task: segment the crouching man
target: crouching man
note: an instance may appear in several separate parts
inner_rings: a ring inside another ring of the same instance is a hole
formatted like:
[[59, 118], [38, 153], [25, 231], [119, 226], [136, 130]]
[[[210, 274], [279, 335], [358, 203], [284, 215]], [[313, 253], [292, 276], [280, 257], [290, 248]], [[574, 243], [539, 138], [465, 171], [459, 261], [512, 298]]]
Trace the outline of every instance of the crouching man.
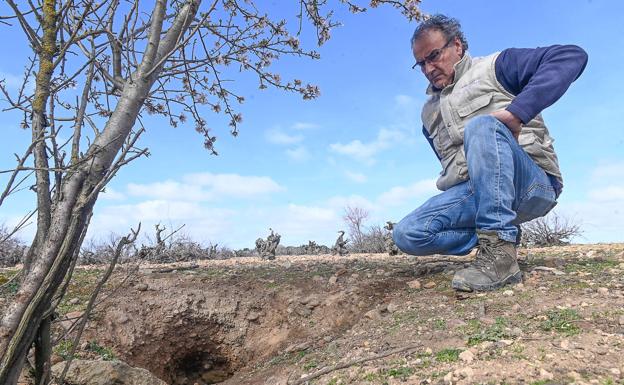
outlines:
[[446, 254], [463, 256], [478, 246], [476, 259], [470, 266], [456, 272], [452, 281], [452, 288], [463, 291], [485, 291], [520, 282], [521, 273], [515, 258], [519, 224], [547, 214], [554, 207], [563, 187], [561, 175], [551, 136], [539, 112], [558, 100], [583, 71], [587, 62], [587, 54], [578, 46], [560, 45], [531, 49], [510, 48], [486, 57], [470, 57], [468, 45], [457, 20], [443, 15], [434, 15], [416, 28], [411, 41], [415, 64], [430, 82], [427, 92], [429, 98], [422, 110], [423, 132], [442, 165], [442, 171], [436, 186], [444, 192], [431, 198], [394, 226], [393, 237], [396, 244], [403, 252], [414, 255]]

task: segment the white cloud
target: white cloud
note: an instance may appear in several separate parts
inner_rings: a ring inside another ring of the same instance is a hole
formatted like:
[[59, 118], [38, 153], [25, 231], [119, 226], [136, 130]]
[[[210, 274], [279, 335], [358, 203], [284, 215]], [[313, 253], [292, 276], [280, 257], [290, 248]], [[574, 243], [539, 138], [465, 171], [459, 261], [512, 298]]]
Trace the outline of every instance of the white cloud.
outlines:
[[396, 186], [381, 194], [377, 200], [380, 205], [385, 206], [400, 206], [405, 204], [409, 200], [413, 200], [418, 198], [429, 197], [439, 192], [436, 187], [435, 179], [428, 179], [419, 181], [407, 186]]
[[364, 143], [357, 139], [346, 144], [336, 143], [330, 144], [330, 150], [336, 153], [351, 157], [356, 160], [369, 164], [373, 164], [375, 161], [375, 156], [382, 151], [389, 148], [405, 139], [404, 133], [398, 130], [391, 130], [383, 128], [379, 130], [379, 131], [375, 140], [368, 143]]
[[132, 196], [138, 197], [158, 199], [169, 200], [183, 200], [196, 201], [207, 200], [211, 198], [211, 194], [207, 191], [203, 191], [200, 185], [194, 184], [186, 184], [175, 181], [169, 180], [167, 181], [150, 183], [146, 184], [136, 184], [132, 183], [128, 184], [127, 189], [128, 194]]
[[265, 132], [265, 138], [271, 143], [281, 145], [290, 145], [300, 143], [305, 138], [301, 135], [291, 135], [284, 132], [278, 128], [273, 128]]
[[142, 237], [153, 237], [154, 225], [158, 223], [163, 224], [169, 231], [184, 225], [182, 233], [190, 235], [193, 239], [200, 242], [209, 240], [215, 242], [227, 238], [228, 234], [232, 229], [232, 217], [237, 213], [232, 210], [207, 207], [195, 202], [156, 200], [148, 200], [136, 204], [116, 205], [97, 208], [89, 230], [89, 239], [106, 237], [109, 233], [124, 234], [141, 222], [142, 226]]
[[237, 197], [250, 197], [284, 191], [283, 187], [269, 177], [261, 176], [243, 176], [236, 174], [195, 173], [187, 175], [182, 179], [187, 183], [209, 188], [212, 193], [218, 196]]
[[624, 162], [620, 161], [621, 162], [608, 163], [602, 164], [595, 168], [591, 175], [592, 181], [597, 182], [606, 182], [615, 180], [620, 181], [624, 180]]
[[301, 131], [304, 130], [315, 129], [320, 127], [318, 124], [306, 122], [295, 122], [291, 127], [292, 129]]
[[608, 187], [597, 189], [593, 189], [588, 192], [588, 195], [591, 200], [597, 202], [616, 202], [618, 201], [624, 203], [624, 186], [608, 186]]
[[139, 197], [166, 200], [191, 201], [208, 201], [226, 197], [231, 198], [252, 198], [285, 190], [280, 185], [268, 177], [258, 176], [243, 176], [236, 174], [195, 173], [186, 175], [182, 178], [182, 182], [170, 180], [145, 184], [128, 184], [127, 189], [129, 195]]
[[361, 173], [353, 172], [349, 171], [345, 171], [345, 174], [348, 179], [354, 182], [359, 183], [363, 183], [367, 181], [367, 176]]
[[292, 149], [288, 149], [284, 152], [288, 155], [287, 156], [296, 161], [302, 161], [307, 160], [310, 156], [309, 152], [306, 147], [302, 146], [298, 146], [298, 147]]

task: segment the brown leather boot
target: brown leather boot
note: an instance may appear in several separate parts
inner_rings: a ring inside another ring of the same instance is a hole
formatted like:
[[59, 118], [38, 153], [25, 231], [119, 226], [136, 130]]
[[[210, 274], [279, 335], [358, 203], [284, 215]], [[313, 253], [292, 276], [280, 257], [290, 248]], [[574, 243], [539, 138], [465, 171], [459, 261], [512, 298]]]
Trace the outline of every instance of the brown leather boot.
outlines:
[[494, 290], [509, 284], [515, 284], [521, 282], [522, 274], [517, 263], [517, 252], [515, 242], [509, 242], [499, 239], [496, 232], [477, 231], [478, 241], [478, 250], [475, 261], [467, 268], [457, 271], [454, 276], [452, 282], [452, 287], [457, 290], [462, 291], [489, 291]]

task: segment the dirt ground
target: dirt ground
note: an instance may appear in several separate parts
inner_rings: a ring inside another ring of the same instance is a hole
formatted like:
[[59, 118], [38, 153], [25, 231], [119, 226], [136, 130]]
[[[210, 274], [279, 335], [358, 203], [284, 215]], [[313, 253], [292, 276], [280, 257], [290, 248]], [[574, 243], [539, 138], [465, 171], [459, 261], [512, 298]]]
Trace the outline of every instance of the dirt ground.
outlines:
[[[160, 266], [121, 267], [102, 294], [103, 301], [93, 314], [79, 350], [80, 356], [102, 359], [120, 359], [132, 365], [145, 368], [172, 385], [237, 384], [526, 384], [624, 384], [624, 244], [578, 245], [520, 251], [524, 283], [494, 292], [458, 294], [449, 287], [453, 271], [464, 264], [467, 258], [435, 262], [437, 257], [420, 258], [401, 256], [374, 255], [277, 257], [274, 262], [251, 258]], [[79, 269], [59, 310], [58, 334], [84, 309], [89, 291], [101, 271], [96, 268]], [[69, 341], [62, 341], [54, 352], [56, 362], [67, 354]], [[11, 275], [11, 270], [3, 270], [0, 277]]]

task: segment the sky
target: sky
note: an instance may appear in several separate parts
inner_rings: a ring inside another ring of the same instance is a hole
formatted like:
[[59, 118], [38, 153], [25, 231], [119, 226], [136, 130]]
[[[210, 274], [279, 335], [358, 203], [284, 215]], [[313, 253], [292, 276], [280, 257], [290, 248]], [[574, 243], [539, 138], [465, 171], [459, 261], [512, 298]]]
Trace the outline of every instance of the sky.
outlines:
[[[332, 38], [320, 48], [314, 47], [315, 41], [304, 34], [301, 44], [322, 54], [320, 60], [288, 58], [275, 65], [284, 78], [300, 78], [318, 85], [322, 94], [317, 100], [303, 101], [300, 96], [273, 90], [258, 90], [257, 83], [243, 77], [236, 83], [237, 91], [247, 99], [239, 109], [243, 116], [239, 137], [230, 136], [222, 117], [208, 114], [219, 154], [213, 157], [202, 147], [202, 138], [189, 126], [170, 127], [163, 119], [147, 119], [147, 131], [140, 144], [150, 149], [150, 157], [138, 159], [120, 171], [97, 202], [88, 237], [94, 240], [108, 240], [110, 233], [125, 234], [140, 221], [146, 234], [153, 236], [153, 225], [160, 222], [170, 230], [185, 225], [180, 232], [203, 244], [213, 243], [234, 248], [253, 247], [257, 237], [267, 237], [270, 227], [282, 235], [282, 245], [299, 245], [311, 240], [331, 246], [339, 230], [346, 229], [342, 218], [346, 205], [369, 210], [368, 226], [383, 224], [386, 220], [397, 221], [435, 194], [440, 165], [421, 132], [420, 110], [424, 102], [427, 82], [419, 70], [414, 72], [409, 40], [416, 25], [391, 7], [380, 7], [354, 16], [337, 4], [336, 18], [343, 24], [332, 31]], [[427, 13], [443, 13], [460, 19], [472, 56], [483, 56], [512, 47], [528, 48], [556, 44], [577, 44], [587, 51], [590, 60], [583, 74], [557, 103], [542, 112], [559, 158], [565, 187], [555, 212], [580, 224], [584, 233], [576, 243], [624, 242], [624, 128], [620, 118], [624, 81], [618, 70], [624, 61], [623, 22], [624, 2], [614, 0], [484, 1], [422, 0], [422, 10]], [[19, 116], [3, 112], [0, 116], [0, 170], [15, 167], [15, 153], [24, 152], [30, 133], [19, 128]], [[1, 26], [9, 54], [0, 58], [0, 75], [9, 87], [18, 83], [28, 51], [19, 30]], [[36, 204], [34, 192], [24, 191], [10, 197], [0, 208], [0, 222], [10, 226]], [[283, 1], [257, 2], [275, 15], [290, 13]], [[34, 223], [18, 234], [27, 241], [34, 232]], [[6, 174], [0, 174], [0, 185], [6, 184]]]

